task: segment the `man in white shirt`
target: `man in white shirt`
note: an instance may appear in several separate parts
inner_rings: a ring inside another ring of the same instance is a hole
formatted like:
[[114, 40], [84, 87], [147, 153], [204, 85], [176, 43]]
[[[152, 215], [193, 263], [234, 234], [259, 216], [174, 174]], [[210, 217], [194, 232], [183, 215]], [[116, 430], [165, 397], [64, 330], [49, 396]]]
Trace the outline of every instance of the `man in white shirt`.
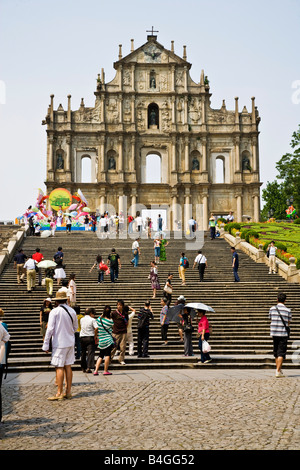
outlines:
[[132, 247], [133, 259], [131, 260], [131, 264], [135, 267], [139, 266], [138, 265], [140, 252], [139, 241], [140, 239], [138, 238], [133, 242]]
[[91, 373], [95, 366], [95, 358], [96, 342], [98, 331], [98, 327], [97, 322], [95, 318], [96, 312], [94, 308], [87, 308], [85, 311], [85, 315], [80, 321], [80, 335], [81, 357], [81, 368], [83, 372]]
[[227, 215], [227, 222], [233, 222], [234, 218], [233, 214], [230, 210], [228, 217]]
[[270, 245], [268, 246], [269, 256], [269, 274], [272, 274], [272, 271], [275, 275], [276, 273], [276, 252], [277, 248], [275, 245], [274, 241], [271, 241]]
[[143, 220], [141, 216], [140, 215], [136, 217], [135, 222], [136, 220], [136, 224], [138, 231], [139, 235], [140, 234], [142, 233], [143, 225]]
[[[75, 345], [75, 333], [78, 327], [78, 322], [75, 310], [66, 304], [67, 298], [66, 294], [63, 292], [57, 292], [56, 294], [55, 301], [57, 306], [50, 312], [49, 317], [48, 324], [42, 350], [49, 354], [50, 348], [50, 341], [52, 338], [52, 358], [51, 363], [56, 369], [57, 394], [53, 397], [49, 397], [48, 400], [60, 400], [64, 398], [71, 398], [72, 375], [72, 365], [75, 361], [74, 347]], [[66, 377], [66, 391], [63, 395], [63, 390], [64, 374]]]
[[27, 292], [31, 292], [35, 287], [36, 279], [36, 272], [35, 268], [37, 264], [37, 263], [32, 257], [28, 259], [24, 265], [24, 270], [26, 270], [27, 276]]
[[207, 258], [203, 255], [201, 250], [199, 250], [197, 255], [194, 261], [193, 268], [194, 270], [195, 266], [197, 266], [199, 271], [200, 282], [202, 282], [204, 278], [204, 273], [205, 269], [207, 266]]

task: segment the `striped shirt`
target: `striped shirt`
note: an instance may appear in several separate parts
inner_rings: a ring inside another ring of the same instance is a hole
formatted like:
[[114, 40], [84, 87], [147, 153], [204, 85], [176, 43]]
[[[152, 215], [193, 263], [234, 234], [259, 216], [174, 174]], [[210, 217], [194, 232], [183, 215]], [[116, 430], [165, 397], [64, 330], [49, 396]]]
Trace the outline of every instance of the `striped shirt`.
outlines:
[[114, 341], [112, 335], [112, 331], [114, 323], [112, 319], [110, 319], [102, 317], [98, 317], [97, 321], [98, 329], [98, 345], [100, 349], [105, 349], [115, 342]]
[[[269, 312], [269, 317], [271, 321], [270, 328], [270, 336], [277, 336], [284, 337], [288, 336], [287, 332], [283, 323], [279, 315], [275, 306], [272, 306]], [[290, 322], [292, 318], [291, 310], [287, 308], [284, 304], [280, 303], [278, 303], [277, 307], [286, 325], [287, 326], [288, 326], [288, 322]]]

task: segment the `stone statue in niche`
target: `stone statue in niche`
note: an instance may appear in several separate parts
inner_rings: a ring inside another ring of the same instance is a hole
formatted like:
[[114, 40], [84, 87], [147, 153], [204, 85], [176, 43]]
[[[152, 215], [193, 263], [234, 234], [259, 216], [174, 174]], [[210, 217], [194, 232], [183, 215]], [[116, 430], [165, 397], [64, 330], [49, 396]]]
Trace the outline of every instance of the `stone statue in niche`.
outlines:
[[199, 170], [200, 168], [199, 161], [195, 156], [194, 159], [192, 161], [192, 170]]
[[243, 156], [242, 163], [242, 170], [245, 171], [251, 171], [250, 161], [248, 157], [246, 155], [244, 158]]
[[150, 88], [155, 89], [156, 87], [156, 83], [155, 74], [151, 73], [150, 80]]
[[152, 125], [157, 125], [156, 118], [156, 113], [154, 109], [153, 108], [150, 112], [149, 120], [149, 124]]
[[60, 170], [64, 169], [64, 161], [63, 157], [61, 153], [60, 152], [57, 156], [56, 169]]
[[108, 169], [111, 170], [115, 170], [116, 168], [116, 162], [114, 157], [110, 157], [109, 160]]

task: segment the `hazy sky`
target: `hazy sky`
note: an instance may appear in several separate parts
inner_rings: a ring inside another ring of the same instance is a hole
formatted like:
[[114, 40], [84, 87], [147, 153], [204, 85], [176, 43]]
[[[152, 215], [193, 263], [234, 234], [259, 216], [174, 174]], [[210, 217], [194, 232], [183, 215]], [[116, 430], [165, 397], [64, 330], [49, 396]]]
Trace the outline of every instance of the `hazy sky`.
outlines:
[[224, 98], [228, 109], [234, 109], [234, 98], [238, 95], [240, 110], [245, 106], [251, 111], [251, 97], [255, 96], [261, 118], [260, 131], [260, 179], [264, 184], [276, 177], [275, 163], [288, 151], [292, 134], [300, 124], [300, 74], [299, 55], [300, 33], [300, 0], [251, 0], [247, 5], [239, 0], [148, 0], [115, 0], [110, 2], [97, 0], [0, 0], [0, 153], [1, 163], [0, 196], [0, 220], [13, 219], [22, 214], [30, 204], [35, 205], [38, 187], [45, 191], [46, 163], [46, 127], [40, 124], [46, 115], [51, 93], [55, 95], [54, 102], [55, 110], [60, 103], [67, 109], [67, 95], [72, 94], [72, 110], [78, 109], [83, 96], [86, 106], [93, 106], [97, 74], [104, 68], [107, 82], [114, 78], [113, 62], [118, 60], [118, 45], [123, 44], [123, 57], [130, 52], [130, 39], [134, 39], [135, 49], [147, 42], [147, 31], [153, 26], [157, 31], [158, 41], [169, 50], [174, 39], [176, 53], [182, 57], [183, 45], [187, 45], [187, 60], [192, 63], [191, 78], [199, 83], [202, 68], [209, 77], [213, 108], [220, 108]]

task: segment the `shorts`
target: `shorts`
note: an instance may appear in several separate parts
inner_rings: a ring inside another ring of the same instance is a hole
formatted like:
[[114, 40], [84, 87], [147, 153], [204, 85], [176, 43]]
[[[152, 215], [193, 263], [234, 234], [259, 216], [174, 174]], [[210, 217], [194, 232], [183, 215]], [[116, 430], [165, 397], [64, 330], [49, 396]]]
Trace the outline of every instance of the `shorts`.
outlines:
[[176, 322], [178, 329], [183, 330], [183, 326], [180, 322]]
[[63, 367], [67, 365], [71, 365], [75, 363], [75, 361], [74, 346], [69, 346], [71, 347], [53, 349], [52, 353], [52, 357], [51, 364], [55, 367]]
[[114, 346], [113, 342], [111, 345], [104, 349], [100, 349], [99, 356], [99, 358], [103, 358], [102, 359], [106, 356], [110, 356], [111, 354], [111, 352]]
[[160, 256], [160, 249], [161, 251], [160, 247], [155, 247], [155, 256], [158, 257]]
[[273, 353], [275, 358], [280, 357], [284, 358], [285, 360], [287, 349], [288, 337], [286, 336], [274, 336], [273, 339]]

